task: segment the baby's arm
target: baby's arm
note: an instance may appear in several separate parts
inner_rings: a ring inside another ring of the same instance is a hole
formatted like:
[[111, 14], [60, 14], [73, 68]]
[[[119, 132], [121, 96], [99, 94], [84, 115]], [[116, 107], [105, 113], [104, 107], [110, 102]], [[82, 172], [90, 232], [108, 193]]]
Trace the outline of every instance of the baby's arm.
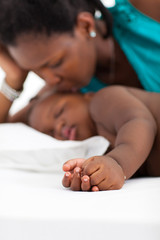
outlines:
[[[92, 115], [94, 119], [98, 126], [99, 131], [105, 135], [105, 133], [109, 133], [113, 139], [113, 150], [106, 154], [106, 158], [110, 158], [117, 162], [121, 167], [127, 179], [131, 177], [139, 168], [145, 161], [151, 151], [157, 132], [157, 127], [156, 122], [152, 114], [145, 104], [140, 99], [135, 96], [138, 90], [134, 89], [131, 93], [130, 88], [116, 86], [114, 87], [109, 87], [100, 91], [95, 98], [92, 103], [91, 109]], [[143, 90], [142, 92], [143, 96], [144, 96]]]
[[[118, 189], [122, 187], [124, 183], [124, 180], [130, 178], [146, 160], [151, 150], [155, 138], [157, 126], [152, 115], [145, 105], [140, 101], [126, 89], [122, 87], [111, 87], [106, 90], [101, 90], [100, 95], [97, 99], [94, 100], [92, 107], [94, 120], [104, 127], [98, 129], [103, 129], [104, 133], [101, 135], [105, 135], [105, 131], [110, 132], [115, 138], [114, 148], [104, 156], [95, 156], [85, 161], [79, 166], [81, 169], [81, 175], [89, 176], [88, 190], [93, 188], [95, 186], [100, 190]], [[76, 182], [75, 179], [77, 179], [77, 186], [83, 190], [83, 184], [80, 185], [81, 178], [73, 174], [75, 173], [69, 173], [70, 178], [68, 182], [68, 187], [72, 185], [72, 180], [74, 175], [74, 183]], [[69, 163], [72, 167], [72, 170], [78, 166], [76, 160], [70, 160]]]

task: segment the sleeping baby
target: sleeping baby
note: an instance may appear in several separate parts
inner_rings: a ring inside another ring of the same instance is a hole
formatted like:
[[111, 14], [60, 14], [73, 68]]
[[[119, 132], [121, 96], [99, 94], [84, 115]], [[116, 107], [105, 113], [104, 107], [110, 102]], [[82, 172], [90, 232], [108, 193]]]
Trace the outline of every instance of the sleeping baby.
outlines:
[[109, 150], [104, 156], [94, 156], [88, 159], [72, 159], [66, 162], [62, 167], [65, 172], [62, 183], [64, 187], [69, 187], [73, 190], [93, 191], [121, 189], [126, 179], [136, 176], [160, 176], [160, 162], [159, 158], [160, 152], [160, 112], [159, 108], [160, 98], [160, 94], [148, 92], [133, 88], [117, 86], [111, 86], [103, 89], [95, 93], [88, 93], [84, 94], [78, 93], [58, 93], [47, 87], [39, 92], [36, 97], [32, 99], [28, 105], [14, 116], [10, 118], [11, 122], [21, 121], [42, 132], [61, 140], [83, 140], [92, 136], [100, 135], [109, 140], [111, 145]]

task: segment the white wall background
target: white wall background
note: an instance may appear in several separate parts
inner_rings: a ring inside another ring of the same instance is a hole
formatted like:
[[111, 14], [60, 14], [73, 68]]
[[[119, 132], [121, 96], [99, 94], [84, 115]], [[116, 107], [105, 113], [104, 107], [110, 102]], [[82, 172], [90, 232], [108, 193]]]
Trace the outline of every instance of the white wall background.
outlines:
[[115, 0], [101, 0], [106, 7], [111, 7], [115, 5]]

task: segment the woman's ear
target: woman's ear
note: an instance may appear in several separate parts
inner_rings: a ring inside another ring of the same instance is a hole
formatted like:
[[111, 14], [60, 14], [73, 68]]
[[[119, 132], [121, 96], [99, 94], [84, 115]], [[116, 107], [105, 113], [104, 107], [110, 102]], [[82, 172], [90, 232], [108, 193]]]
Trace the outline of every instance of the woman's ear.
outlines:
[[96, 34], [95, 20], [92, 14], [88, 12], [80, 12], [77, 17], [77, 21], [76, 26], [77, 30], [81, 32], [81, 33], [86, 35], [88, 37], [92, 37], [91, 34], [93, 32], [95, 32]]

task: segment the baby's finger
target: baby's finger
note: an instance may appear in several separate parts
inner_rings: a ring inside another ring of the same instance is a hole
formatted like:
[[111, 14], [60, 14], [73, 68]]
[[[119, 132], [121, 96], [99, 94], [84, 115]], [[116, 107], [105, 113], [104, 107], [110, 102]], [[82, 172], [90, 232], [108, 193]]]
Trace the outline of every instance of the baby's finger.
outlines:
[[71, 183], [71, 179], [72, 177], [70, 172], [66, 172], [64, 175], [63, 179], [62, 180], [62, 185], [67, 188], [70, 187]]
[[77, 167], [81, 167], [83, 163], [85, 160], [86, 159], [79, 158], [75, 158], [77, 159], [72, 159], [64, 163], [63, 167], [63, 171], [67, 172], [65, 171], [71, 171], [75, 168]]
[[96, 186], [102, 182], [105, 178], [105, 177], [104, 173], [100, 170], [102, 169], [98, 169], [97, 171], [90, 175], [90, 180], [91, 186]]
[[99, 191], [99, 190], [98, 186], [93, 186], [91, 189], [92, 192], [96, 192]]
[[89, 176], [85, 175], [81, 178], [81, 189], [84, 191], [89, 191], [91, 187], [90, 183], [90, 179]]
[[84, 163], [82, 169], [83, 175], [88, 175], [89, 176], [98, 170], [99, 170], [99, 164], [98, 164], [94, 161], [89, 161], [88, 164]]
[[70, 187], [71, 187], [71, 190], [76, 191], [80, 191], [81, 189], [81, 181], [80, 168], [75, 168], [73, 175], [73, 176]]
[[99, 190], [103, 191], [106, 190], [111, 190], [112, 188], [112, 183], [109, 179], [107, 180], [105, 179], [99, 184], [98, 185]]

